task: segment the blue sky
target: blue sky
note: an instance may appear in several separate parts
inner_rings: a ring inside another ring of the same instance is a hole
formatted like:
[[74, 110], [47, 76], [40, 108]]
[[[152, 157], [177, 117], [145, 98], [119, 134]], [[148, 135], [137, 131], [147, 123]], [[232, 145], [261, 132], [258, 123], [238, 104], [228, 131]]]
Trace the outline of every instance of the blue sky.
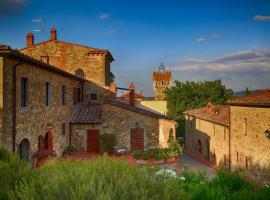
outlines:
[[[270, 88], [270, 1], [264, 0], [243, 0], [183, 1], [138, 0], [134, 1], [90, 0], [86, 1], [78, 0], [74, 1], [50, 0], [43, 1], [35, 0], [0, 0], [0, 43], [9, 45], [15, 48], [25, 47], [25, 34], [39, 28], [42, 32], [34, 32], [36, 42], [48, 39], [50, 27], [56, 27], [58, 31], [58, 39], [99, 48], [109, 49], [116, 60], [111, 66], [119, 87], [128, 87], [130, 81], [136, 82], [138, 90], [142, 90], [147, 97], [152, 95], [152, 82], [151, 77], [152, 71], [157, 69], [161, 61], [173, 72], [173, 79], [183, 81], [189, 80], [196, 81], [221, 79], [226, 86], [235, 90], [244, 90], [247, 86], [251, 89], [259, 89]], [[42, 22], [33, 22], [33, 19], [42, 19]]]

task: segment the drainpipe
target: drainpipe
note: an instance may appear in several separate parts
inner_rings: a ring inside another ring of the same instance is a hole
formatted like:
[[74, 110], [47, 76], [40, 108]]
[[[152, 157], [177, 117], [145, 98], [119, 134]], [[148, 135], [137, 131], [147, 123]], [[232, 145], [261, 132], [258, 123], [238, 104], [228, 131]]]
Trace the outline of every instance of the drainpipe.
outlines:
[[16, 91], [17, 93], [16, 88], [16, 70], [18, 66], [22, 65], [23, 62], [21, 60], [20, 62], [14, 65], [13, 68], [13, 136], [12, 134], [13, 140], [13, 144], [12, 149], [15, 154], [16, 146], [16, 110], [17, 104], [16, 100], [17, 96]]

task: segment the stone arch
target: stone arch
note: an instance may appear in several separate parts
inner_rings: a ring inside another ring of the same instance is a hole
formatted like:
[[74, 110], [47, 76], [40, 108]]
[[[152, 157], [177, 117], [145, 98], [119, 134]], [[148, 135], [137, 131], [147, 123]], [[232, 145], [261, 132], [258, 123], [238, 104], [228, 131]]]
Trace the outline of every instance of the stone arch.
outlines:
[[173, 140], [174, 139], [173, 128], [170, 128], [169, 133], [169, 140]]
[[26, 161], [29, 161], [30, 147], [30, 143], [28, 139], [27, 138], [23, 138], [25, 139], [22, 139], [19, 145], [19, 149], [18, 150], [20, 151], [18, 151], [20, 158]]
[[76, 76], [81, 78], [85, 78], [85, 74], [83, 70], [79, 68], [79, 69], [76, 70], [75, 73]]
[[44, 144], [45, 148], [46, 149], [52, 150], [53, 148], [53, 137], [51, 132], [49, 130], [45, 135], [45, 143], [44, 141], [45, 145]]

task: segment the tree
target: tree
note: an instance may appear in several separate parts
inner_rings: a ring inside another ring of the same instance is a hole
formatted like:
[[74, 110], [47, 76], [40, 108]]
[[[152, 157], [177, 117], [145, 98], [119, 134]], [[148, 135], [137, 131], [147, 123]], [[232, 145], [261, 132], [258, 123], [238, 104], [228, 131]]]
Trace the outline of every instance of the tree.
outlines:
[[248, 88], [247, 86], [246, 89], [245, 95], [249, 95], [250, 93], [249, 89]]
[[208, 102], [210, 102], [213, 104], [224, 104], [229, 98], [233, 97], [233, 91], [230, 89], [226, 89], [226, 87], [222, 84], [220, 80], [213, 80], [215, 81], [193, 82], [188, 81], [184, 82], [175, 81], [175, 85], [166, 91], [166, 96], [168, 107], [168, 116], [172, 117], [175, 120], [179, 123], [178, 136], [183, 135], [184, 129], [184, 118], [183, 113], [184, 111], [203, 107], [207, 106]]

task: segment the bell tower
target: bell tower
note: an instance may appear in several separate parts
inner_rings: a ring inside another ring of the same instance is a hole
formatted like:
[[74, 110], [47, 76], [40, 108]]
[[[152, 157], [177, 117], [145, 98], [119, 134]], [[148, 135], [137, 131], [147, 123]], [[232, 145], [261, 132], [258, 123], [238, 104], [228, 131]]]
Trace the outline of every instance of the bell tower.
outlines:
[[171, 87], [171, 79], [172, 79], [171, 75], [171, 71], [167, 71], [165, 68], [164, 64], [161, 62], [160, 66], [158, 71], [154, 71], [152, 77], [153, 83], [153, 87], [155, 96], [155, 100], [165, 100], [165, 91], [169, 88]]

